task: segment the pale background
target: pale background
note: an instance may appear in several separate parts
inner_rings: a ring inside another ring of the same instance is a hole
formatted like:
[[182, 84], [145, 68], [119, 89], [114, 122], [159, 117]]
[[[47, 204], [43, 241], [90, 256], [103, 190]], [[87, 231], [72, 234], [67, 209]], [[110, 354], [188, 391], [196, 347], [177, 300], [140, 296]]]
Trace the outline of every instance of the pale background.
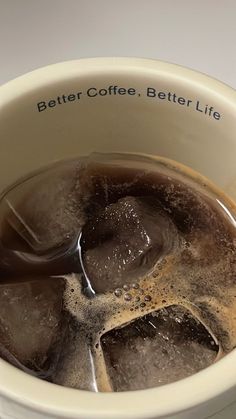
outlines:
[[[209, 74], [236, 88], [236, 55], [235, 51], [236, 37], [236, 0], [93, 0], [0, 0], [0, 84], [31, 70], [51, 63], [83, 57], [100, 56], [134, 56], [156, 58], [184, 65]], [[214, 417], [214, 419], [236, 419], [236, 408], [234, 406]]]
[[236, 0], [73, 0], [0, 0], [0, 84], [19, 75], [38, 67], [56, 62], [80, 57], [99, 56], [136, 56], [156, 58], [184, 65], [209, 74], [236, 88], [236, 56], [235, 52], [236, 34]]

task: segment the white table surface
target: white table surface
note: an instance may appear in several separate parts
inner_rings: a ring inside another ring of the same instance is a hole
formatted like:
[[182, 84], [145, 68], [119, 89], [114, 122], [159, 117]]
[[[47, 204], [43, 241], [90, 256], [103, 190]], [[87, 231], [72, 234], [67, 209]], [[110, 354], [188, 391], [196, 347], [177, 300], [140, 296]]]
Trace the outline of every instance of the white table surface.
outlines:
[[[180, 64], [201, 71], [221, 80], [236, 88], [236, 55], [235, 51], [236, 35], [236, 0], [230, 0], [116, 0], [0, 0], [0, 84], [31, 70], [51, 63], [83, 57], [102, 56], [133, 56], [155, 58]], [[236, 419], [236, 404], [213, 417], [216, 419]]]

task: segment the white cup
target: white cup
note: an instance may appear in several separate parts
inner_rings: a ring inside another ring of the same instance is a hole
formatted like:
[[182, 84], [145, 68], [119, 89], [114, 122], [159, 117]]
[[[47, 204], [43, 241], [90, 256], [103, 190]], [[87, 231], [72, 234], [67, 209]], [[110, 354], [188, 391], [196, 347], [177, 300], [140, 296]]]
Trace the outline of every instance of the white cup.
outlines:
[[[174, 65], [152, 60], [125, 58], [94, 58], [62, 63], [43, 68], [18, 78], [0, 88], [0, 190], [29, 172], [54, 161], [95, 151], [112, 151], [141, 152], [167, 157], [189, 166], [206, 176], [234, 198], [236, 194], [236, 92], [225, 85], [202, 74]], [[184, 380], [160, 387], [141, 391], [117, 393], [93, 393], [65, 388], [36, 379], [0, 359], [0, 417], [23, 419], [73, 418], [88, 419], [148, 419], [168, 417], [174, 419], [203, 419], [236, 400], [236, 352], [232, 351], [216, 364]]]

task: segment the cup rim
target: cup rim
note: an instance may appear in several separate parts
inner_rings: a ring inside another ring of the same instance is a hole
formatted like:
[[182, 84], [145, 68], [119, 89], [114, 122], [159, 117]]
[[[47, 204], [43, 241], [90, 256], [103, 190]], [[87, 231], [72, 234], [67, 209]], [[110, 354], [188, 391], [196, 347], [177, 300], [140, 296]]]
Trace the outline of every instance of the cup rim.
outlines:
[[[173, 383], [152, 389], [117, 393], [95, 393], [63, 387], [40, 380], [21, 371], [0, 359], [0, 395], [7, 399], [12, 400], [35, 411], [53, 415], [57, 418], [64, 417], [89, 419], [93, 418], [102, 419], [137, 419], [145, 417], [154, 418], [158, 415], [164, 417], [182, 411], [187, 410], [217, 397], [236, 385], [236, 350], [234, 350], [221, 360], [207, 368], [189, 377]], [[236, 115], [236, 91], [222, 82], [203, 74], [178, 65], [151, 59], [120, 57], [106, 57], [102, 58], [87, 58], [59, 63], [37, 69], [0, 86], [1, 108], [22, 96], [33, 90], [65, 80], [83, 76], [97, 75], [103, 73], [137, 74], [142, 75], [153, 73], [158, 77], [166, 77], [178, 80], [208, 92], [218, 97], [229, 106]]]
[[118, 71], [122, 74], [138, 74], [144, 70], [147, 75], [153, 73], [159, 76], [167, 76], [173, 79], [177, 79], [209, 92], [221, 98], [224, 102], [228, 102], [236, 110], [236, 89], [204, 73], [176, 64], [149, 58], [127, 57], [94, 57], [92, 58], [82, 58], [74, 60], [70, 60], [44, 66], [19, 76], [7, 82], [0, 86], [1, 98], [1, 106], [12, 100], [37, 88], [47, 85], [51, 85], [64, 79], [82, 76], [90, 76], [94, 74], [98, 75], [109, 71], [110, 76]]
[[1, 376], [0, 387], [0, 395], [24, 407], [30, 408], [34, 412], [51, 415], [58, 419], [68, 417], [75, 419], [81, 418], [86, 419], [94, 418], [99, 419], [137, 419], [162, 417], [163, 418], [176, 413], [183, 412], [213, 400], [235, 386], [236, 382], [236, 351], [234, 350], [221, 360], [205, 369], [191, 376], [173, 383], [150, 389], [115, 393], [96, 393], [64, 387], [41, 380], [21, 371], [4, 361], [0, 359], [0, 372]]

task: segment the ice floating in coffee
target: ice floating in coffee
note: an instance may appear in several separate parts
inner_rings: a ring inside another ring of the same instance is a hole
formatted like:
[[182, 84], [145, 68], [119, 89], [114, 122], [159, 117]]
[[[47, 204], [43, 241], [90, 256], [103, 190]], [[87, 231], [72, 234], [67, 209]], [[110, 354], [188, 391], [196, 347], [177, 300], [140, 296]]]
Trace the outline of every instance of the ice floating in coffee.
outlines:
[[168, 160], [139, 155], [121, 154], [94, 154], [90, 156], [57, 163], [21, 180], [2, 195], [0, 203], [0, 356], [24, 371], [61, 385], [94, 391], [118, 391], [142, 389], [157, 386], [178, 380], [207, 367], [234, 348], [236, 344], [236, 297], [235, 266], [236, 260], [234, 211], [219, 193], [214, 190], [201, 179]]

